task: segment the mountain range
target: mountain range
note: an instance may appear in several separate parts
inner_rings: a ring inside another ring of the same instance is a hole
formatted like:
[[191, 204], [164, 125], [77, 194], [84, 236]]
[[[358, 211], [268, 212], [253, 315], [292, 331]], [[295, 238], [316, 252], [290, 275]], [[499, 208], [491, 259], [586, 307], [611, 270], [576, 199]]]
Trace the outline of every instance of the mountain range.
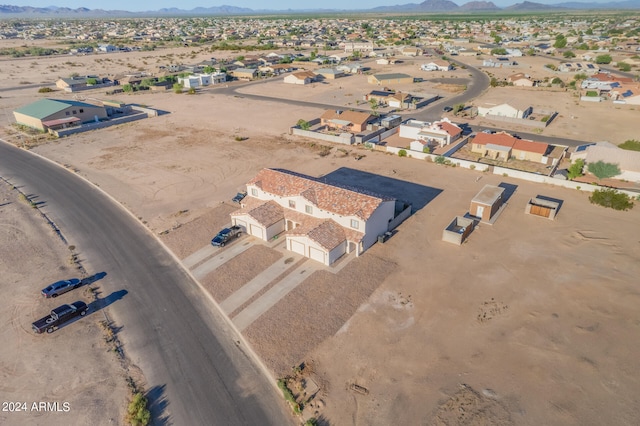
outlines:
[[[0, 5], [0, 18], [19, 17], [58, 17], [145, 16], [243, 15], [274, 13], [288, 14], [297, 13], [333, 13], [355, 11], [346, 9], [315, 9], [285, 10], [266, 9], [256, 10], [248, 8], [226, 5], [210, 7], [199, 7], [189, 10], [174, 8], [163, 8], [155, 11], [133, 12], [117, 10], [90, 9], [83, 7], [74, 9], [63, 7], [52, 6], [44, 8], [26, 6]], [[545, 4], [526, 1], [502, 8], [497, 6], [491, 1], [470, 1], [460, 6], [449, 0], [427, 0], [420, 3], [411, 3], [399, 5], [383, 6], [365, 10], [358, 10], [358, 12], [387, 13], [427, 13], [456, 12], [464, 13], [508, 11], [546, 11], [574, 9], [579, 10], [600, 9], [640, 9], [640, 0], [628, 0], [603, 3], [589, 2], [563, 2], [552, 4]]]

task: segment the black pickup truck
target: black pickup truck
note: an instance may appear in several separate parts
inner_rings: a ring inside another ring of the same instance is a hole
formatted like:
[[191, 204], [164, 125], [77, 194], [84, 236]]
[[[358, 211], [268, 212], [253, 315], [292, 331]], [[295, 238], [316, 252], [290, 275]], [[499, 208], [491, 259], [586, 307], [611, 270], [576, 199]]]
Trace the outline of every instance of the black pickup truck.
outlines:
[[61, 325], [78, 316], [84, 316], [88, 310], [88, 306], [82, 301], [78, 301], [71, 304], [66, 304], [52, 310], [49, 315], [36, 321], [32, 325], [32, 329], [39, 334], [44, 332], [51, 333]]

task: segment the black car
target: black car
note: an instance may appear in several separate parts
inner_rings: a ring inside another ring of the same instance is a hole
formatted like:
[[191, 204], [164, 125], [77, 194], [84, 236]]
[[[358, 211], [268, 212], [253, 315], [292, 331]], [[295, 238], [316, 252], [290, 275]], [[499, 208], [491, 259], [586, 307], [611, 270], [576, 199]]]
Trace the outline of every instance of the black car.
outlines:
[[234, 226], [222, 229], [211, 241], [211, 245], [219, 247], [223, 247], [228, 241], [234, 237], [239, 237], [241, 233], [241, 228], [238, 226]]
[[46, 330], [47, 333], [51, 333], [61, 325], [78, 316], [83, 316], [87, 313], [88, 307], [84, 301], [77, 301], [71, 304], [66, 304], [53, 309], [50, 314], [32, 323], [32, 329], [39, 334]]
[[248, 194], [245, 192], [238, 192], [232, 199], [232, 201], [236, 203], [240, 203], [246, 196]]
[[445, 106], [443, 109], [444, 112], [449, 112], [453, 111], [453, 108], [450, 106]]
[[54, 298], [73, 289], [79, 288], [82, 284], [82, 281], [78, 279], [74, 278], [74, 279], [59, 281], [52, 284], [42, 290], [41, 293], [45, 298]]

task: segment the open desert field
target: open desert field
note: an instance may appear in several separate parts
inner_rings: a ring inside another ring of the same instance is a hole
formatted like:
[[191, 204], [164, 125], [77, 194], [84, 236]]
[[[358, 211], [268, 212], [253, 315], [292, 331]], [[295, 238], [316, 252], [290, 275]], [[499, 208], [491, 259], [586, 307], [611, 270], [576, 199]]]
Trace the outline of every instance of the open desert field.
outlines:
[[[412, 202], [416, 211], [387, 243], [377, 244], [338, 272], [316, 271], [269, 311], [261, 322], [248, 327], [244, 333], [276, 377], [287, 373], [290, 367], [305, 361], [322, 389], [313, 408], [331, 425], [433, 424], [438, 425], [565, 424], [570, 425], [635, 424], [640, 417], [639, 334], [637, 277], [640, 273], [639, 208], [622, 213], [589, 204], [587, 193], [372, 152], [354, 146], [320, 157], [315, 143], [290, 137], [286, 129], [300, 118], [318, 117], [323, 109], [221, 95], [213, 88], [191, 96], [171, 93], [123, 95], [120, 99], [169, 112], [158, 117], [39, 144], [32, 150], [74, 170], [115, 197], [159, 235], [182, 259], [207, 243], [233, 209], [226, 201], [263, 167], [284, 168], [314, 176], [328, 176], [358, 186], [375, 186]], [[629, 108], [604, 110], [536, 97], [536, 102], [554, 104], [563, 117], [543, 133], [566, 126], [557, 136], [621, 143], [633, 133], [632, 118], [638, 112]], [[518, 187], [495, 226], [482, 224], [460, 248], [441, 241], [442, 229], [456, 216], [467, 212], [471, 198], [485, 185], [505, 182]], [[353, 76], [314, 88], [325, 100], [341, 99], [339, 106], [372, 89], [364, 76]], [[526, 201], [537, 194], [564, 200], [556, 222], [524, 215]], [[41, 97], [34, 87], [1, 92], [0, 106], [11, 109]], [[278, 258], [272, 248], [255, 249], [247, 267], [259, 269]], [[37, 73], [54, 65], [47, 58], [34, 69], [26, 62], [19, 66], [25, 81], [40, 82], [46, 78]], [[241, 89], [282, 98], [282, 79]], [[73, 58], [88, 61], [86, 74], [100, 72], [93, 57]], [[221, 299], [233, 290], [229, 286], [208, 290]], [[140, 66], [151, 58], [127, 57], [125, 61]], [[484, 96], [509, 97], [500, 91], [491, 89]], [[16, 142], [16, 134], [4, 128], [5, 137]], [[367, 389], [363, 394], [351, 390], [352, 383]], [[424, 91], [438, 90], [427, 81]], [[356, 162], [353, 151], [366, 155]], [[205, 289], [216, 284], [204, 279]], [[315, 99], [302, 92], [299, 99]], [[529, 92], [517, 91], [526, 98], [532, 98]], [[452, 78], [465, 78], [458, 70]], [[3, 72], [12, 65], [0, 63]]]
[[[45, 299], [39, 292], [54, 281], [81, 277], [74, 264], [69, 261], [71, 253], [41, 216], [4, 181], [0, 181], [0, 266], [2, 278], [0, 284], [3, 300], [0, 310], [0, 321], [3, 325], [1, 335], [4, 343], [0, 349], [0, 392], [4, 404], [0, 413], [0, 423], [8, 425], [42, 425], [95, 424], [99, 418], [102, 424], [122, 424], [129, 393], [122, 368], [116, 355], [104, 341], [101, 323], [105, 318], [101, 309], [91, 309], [87, 315], [67, 324], [52, 334], [35, 335], [30, 324], [48, 314], [50, 310], [64, 304], [82, 300], [91, 306], [97, 306], [91, 293], [86, 286], [52, 299]], [[39, 403], [51, 403], [48, 407]], [[93, 286], [100, 287], [97, 281]]]

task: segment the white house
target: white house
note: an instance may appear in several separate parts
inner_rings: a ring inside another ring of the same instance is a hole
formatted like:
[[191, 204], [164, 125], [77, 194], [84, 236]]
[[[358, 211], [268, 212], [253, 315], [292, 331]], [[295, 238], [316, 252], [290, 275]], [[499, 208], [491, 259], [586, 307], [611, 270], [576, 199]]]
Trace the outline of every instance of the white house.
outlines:
[[111, 52], [115, 52], [119, 50], [118, 49], [116, 46], [109, 44], [100, 44], [98, 47], [98, 51], [103, 52], [107, 52], [107, 53]]
[[496, 104], [486, 103], [481, 106], [478, 106], [478, 115], [482, 117], [491, 116], [497, 116], [515, 118], [526, 119], [533, 111], [533, 107], [530, 106], [521, 108], [516, 107], [506, 103], [500, 104]]
[[377, 241], [378, 236], [388, 231], [391, 222], [395, 217], [396, 199], [369, 193], [363, 190], [335, 185], [316, 178], [281, 169], [263, 169], [247, 183], [247, 196], [242, 202], [242, 208], [230, 214], [233, 225], [241, 226], [247, 233], [263, 240], [271, 240], [274, 236], [284, 233], [286, 248], [327, 265], [331, 264], [344, 254], [355, 251], [358, 256]]
[[422, 152], [425, 145], [443, 147], [459, 139], [462, 135], [462, 129], [447, 118], [443, 118], [442, 120], [431, 123], [415, 120], [411, 120], [406, 123], [401, 124], [399, 132], [400, 137], [408, 138], [413, 140], [410, 145], [411, 150]]
[[201, 86], [206, 86], [214, 84], [219, 84], [226, 81], [226, 73], [213, 73], [211, 74], [196, 74], [185, 77], [178, 77], [178, 83], [182, 84], [186, 88], [195, 88]]
[[449, 71], [453, 69], [452, 65], [448, 62], [443, 60], [434, 60], [434, 61], [424, 64], [421, 66], [421, 70], [426, 71]]
[[571, 156], [572, 161], [580, 158], [584, 160], [586, 164], [602, 161], [606, 163], [610, 163], [617, 164], [622, 174], [614, 177], [615, 179], [626, 180], [633, 182], [640, 182], [640, 152], [622, 149], [615, 145], [608, 142], [599, 142], [594, 144], [586, 145], [583, 149], [577, 150]]
[[316, 79], [316, 74], [310, 71], [301, 71], [297, 72], [294, 72], [284, 77], [284, 83], [293, 84], [304, 85], [312, 83]]

